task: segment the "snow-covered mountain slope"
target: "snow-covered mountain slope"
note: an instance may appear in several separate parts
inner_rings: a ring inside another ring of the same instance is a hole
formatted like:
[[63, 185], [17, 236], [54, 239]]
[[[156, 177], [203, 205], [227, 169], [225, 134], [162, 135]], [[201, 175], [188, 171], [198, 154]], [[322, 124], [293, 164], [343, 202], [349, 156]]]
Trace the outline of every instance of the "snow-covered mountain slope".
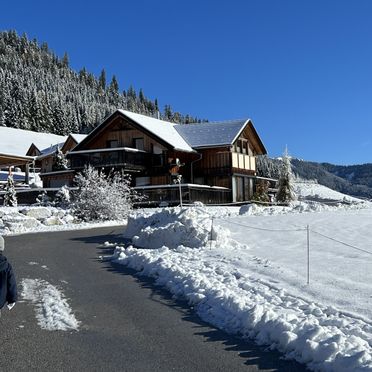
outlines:
[[332, 201], [347, 202], [362, 202], [362, 200], [342, 193], [331, 189], [323, 185], [321, 185], [315, 182], [309, 181], [298, 181], [294, 182], [294, 190], [297, 196], [300, 200], [304, 200], [304, 199], [317, 201], [322, 202]]

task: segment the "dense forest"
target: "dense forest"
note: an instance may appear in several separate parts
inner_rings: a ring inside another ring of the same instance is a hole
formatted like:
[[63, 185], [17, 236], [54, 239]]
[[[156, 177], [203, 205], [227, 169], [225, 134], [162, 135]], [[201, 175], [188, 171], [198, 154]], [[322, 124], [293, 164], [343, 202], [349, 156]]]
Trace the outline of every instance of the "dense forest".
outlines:
[[115, 74], [109, 83], [106, 80], [106, 74], [104, 68], [98, 78], [83, 68], [77, 73], [69, 67], [69, 60], [67, 52], [63, 57], [59, 57], [49, 49], [47, 43], [39, 44], [37, 40], [29, 40], [26, 35], [19, 36], [15, 31], [0, 32], [0, 126], [12, 127], [41, 132], [47, 132], [64, 135], [72, 132], [77, 133], [87, 133], [101, 122], [103, 118], [119, 108], [155, 117], [159, 116], [164, 120], [180, 123], [201, 122], [198, 118], [174, 112], [170, 105], [165, 105], [164, 109], [160, 110], [156, 99], [152, 101], [146, 97], [141, 88], [138, 93], [131, 85], [127, 90], [120, 91]]

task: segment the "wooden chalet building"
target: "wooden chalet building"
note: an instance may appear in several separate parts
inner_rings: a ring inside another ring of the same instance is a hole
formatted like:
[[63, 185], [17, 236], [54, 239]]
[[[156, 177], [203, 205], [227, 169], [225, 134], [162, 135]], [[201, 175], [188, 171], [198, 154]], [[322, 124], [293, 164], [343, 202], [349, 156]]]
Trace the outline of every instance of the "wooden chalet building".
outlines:
[[[88, 164], [98, 168], [121, 170], [131, 174], [133, 186], [139, 191], [149, 196], [149, 201], [170, 201], [177, 198], [177, 189], [174, 180], [178, 175], [182, 176], [182, 192], [186, 201], [192, 202], [199, 200], [205, 203], [213, 203], [236, 202], [248, 200], [253, 196], [256, 174], [256, 155], [266, 154], [266, 150], [250, 119], [232, 121], [189, 124], [176, 124], [122, 110], [118, 110], [107, 118], [67, 154], [73, 172], [79, 172]], [[53, 176], [53, 171], [42, 175], [47, 187]], [[72, 172], [65, 180], [72, 187]]]
[[40, 170], [40, 178], [42, 179], [44, 188], [53, 188], [60, 187], [64, 185], [72, 185], [75, 174], [73, 170], [69, 169], [64, 170], [56, 169], [55, 164], [55, 155], [58, 147], [64, 155], [65, 154], [72, 150], [80, 141], [87, 136], [83, 134], [69, 134], [64, 142], [52, 145], [49, 147], [39, 151], [33, 143], [26, 154], [35, 156], [35, 167]]

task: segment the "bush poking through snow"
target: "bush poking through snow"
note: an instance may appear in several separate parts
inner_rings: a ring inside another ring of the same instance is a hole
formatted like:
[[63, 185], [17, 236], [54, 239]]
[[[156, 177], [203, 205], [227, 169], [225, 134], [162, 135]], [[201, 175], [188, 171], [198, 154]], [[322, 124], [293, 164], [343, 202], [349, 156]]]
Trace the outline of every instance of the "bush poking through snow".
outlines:
[[130, 186], [130, 176], [122, 173], [112, 171], [107, 174], [88, 165], [84, 170], [75, 177], [75, 182], [78, 188], [74, 193], [74, 197], [73, 208], [75, 216], [79, 219], [85, 221], [119, 220], [126, 218], [133, 205], [134, 201], [140, 199]]

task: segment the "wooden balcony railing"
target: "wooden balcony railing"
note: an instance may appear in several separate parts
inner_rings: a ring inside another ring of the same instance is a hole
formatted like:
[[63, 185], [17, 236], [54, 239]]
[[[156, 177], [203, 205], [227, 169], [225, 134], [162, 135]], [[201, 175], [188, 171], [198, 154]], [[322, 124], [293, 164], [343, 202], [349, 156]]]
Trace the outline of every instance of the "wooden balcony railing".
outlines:
[[165, 171], [165, 156], [162, 154], [154, 154], [141, 151], [134, 151], [131, 149], [121, 148], [123, 149], [114, 149], [110, 150], [106, 149], [93, 151], [94, 150], [71, 152], [67, 155], [70, 160], [71, 169], [80, 170], [89, 164], [97, 168], [109, 168], [113, 167], [136, 172], [147, 171], [154, 175]]

